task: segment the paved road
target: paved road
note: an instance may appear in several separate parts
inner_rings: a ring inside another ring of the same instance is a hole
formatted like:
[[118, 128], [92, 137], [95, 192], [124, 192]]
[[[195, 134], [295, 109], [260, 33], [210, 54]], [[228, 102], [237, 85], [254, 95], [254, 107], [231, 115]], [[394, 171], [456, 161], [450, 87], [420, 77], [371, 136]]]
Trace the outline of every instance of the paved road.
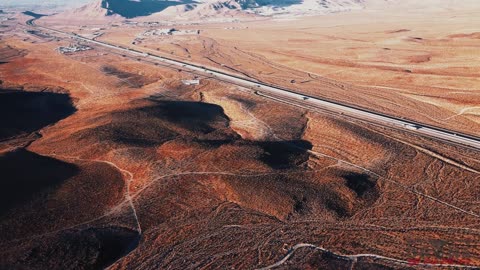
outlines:
[[402, 130], [424, 136], [480, 150], [480, 137], [468, 135], [454, 131], [392, 116], [362, 108], [360, 108], [334, 101], [328, 100], [299, 93], [292, 90], [271, 85], [251, 79], [234, 75], [218, 70], [191, 63], [186, 62], [152, 54], [108, 43], [86, 38], [72, 33], [65, 32], [50, 28], [36, 25], [34, 19], [27, 21], [27, 25], [70, 37], [71, 38], [125, 53], [126, 54], [148, 58], [169, 65], [188, 70], [236, 85], [253, 89], [255, 93], [264, 97], [291, 104], [308, 109], [315, 109], [332, 112], [347, 117], [379, 125]]

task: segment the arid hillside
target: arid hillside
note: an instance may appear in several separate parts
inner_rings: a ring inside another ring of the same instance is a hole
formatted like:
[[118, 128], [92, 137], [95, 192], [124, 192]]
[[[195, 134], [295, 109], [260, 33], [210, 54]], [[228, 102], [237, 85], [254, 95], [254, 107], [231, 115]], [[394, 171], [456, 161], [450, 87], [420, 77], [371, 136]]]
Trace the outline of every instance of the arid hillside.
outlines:
[[[480, 267], [479, 224], [480, 155], [477, 150], [423, 137], [410, 132], [376, 125], [340, 114], [296, 107], [254, 94], [252, 90], [176, 67], [92, 45], [88, 50], [77, 50], [81, 44], [63, 36], [16, 23], [27, 17], [18, 14], [15, 20], [2, 22], [0, 48], [0, 111], [4, 116], [0, 121], [0, 165], [2, 188], [0, 192], [0, 269], [389, 269], [474, 269]], [[62, 28], [110, 42], [189, 60], [302, 91], [472, 133], [479, 132], [474, 109], [458, 113], [465, 108], [474, 107], [477, 67], [472, 59], [477, 38], [460, 13], [439, 31], [420, 19], [402, 25], [392, 18], [380, 25], [367, 20], [355, 28], [338, 21], [344, 16], [324, 18], [321, 27], [314, 18], [304, 18], [294, 22], [266, 20], [254, 23], [179, 25], [177, 29], [202, 30], [194, 34], [156, 36], [132, 45], [138, 34], [148, 30], [145, 26], [124, 24], [104, 26], [104, 30], [78, 25]], [[198, 85], [185, 83], [198, 80]], [[74, 48], [67, 52], [58, 48]]]

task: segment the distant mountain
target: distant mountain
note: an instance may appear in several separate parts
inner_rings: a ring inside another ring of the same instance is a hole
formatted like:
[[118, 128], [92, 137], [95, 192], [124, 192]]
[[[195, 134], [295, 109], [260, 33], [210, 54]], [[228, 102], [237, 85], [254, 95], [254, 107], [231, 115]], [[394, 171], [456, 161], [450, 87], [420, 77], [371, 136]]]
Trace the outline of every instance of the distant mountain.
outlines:
[[365, 2], [370, 0], [235, 0], [239, 2], [244, 10], [262, 15], [286, 14], [299, 15], [304, 14], [327, 13], [352, 10], [361, 9], [365, 7]]
[[269, 15], [283, 13], [289, 13], [322, 12], [346, 10], [362, 8], [362, 4], [364, 0], [96, 0], [96, 1], [76, 10], [75, 13], [89, 16], [93, 15], [106, 16], [117, 16], [128, 19], [149, 16], [155, 14], [159, 17], [164, 13], [167, 17], [187, 15], [210, 16], [221, 15], [225, 13], [232, 15], [233, 14], [247, 13], [261, 15]]
[[[432, 6], [439, 7], [444, 6], [449, 7], [455, 3], [455, 0], [426, 0], [422, 1], [412, 0], [95, 0], [94, 2], [83, 7], [60, 15], [66, 17], [70, 20], [85, 18], [124, 19], [130, 19], [140, 17], [147, 19], [158, 20], [177, 20], [184, 19], [191, 20], [225, 16], [231, 18], [244, 16], [297, 15], [306, 15], [321, 14], [369, 8], [382, 8], [386, 6], [415, 8], [416, 7], [428, 7]], [[467, 1], [479, 1], [477, 0], [464, 0]]]
[[47, 20], [54, 21], [59, 20], [63, 21], [88, 22], [102, 22], [108, 20], [122, 20], [125, 18], [122, 16], [114, 13], [103, 7], [103, 0], [97, 0], [90, 3], [79, 8], [69, 10], [52, 16], [45, 17], [41, 20]]

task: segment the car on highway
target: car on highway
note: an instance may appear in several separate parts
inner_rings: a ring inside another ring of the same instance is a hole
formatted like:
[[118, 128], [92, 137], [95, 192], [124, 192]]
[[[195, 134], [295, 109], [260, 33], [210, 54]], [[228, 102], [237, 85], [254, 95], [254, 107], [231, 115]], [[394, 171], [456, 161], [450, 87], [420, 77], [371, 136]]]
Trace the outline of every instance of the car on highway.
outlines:
[[417, 130], [421, 127], [420, 126], [413, 124], [404, 124], [404, 126], [406, 129], [413, 130]]

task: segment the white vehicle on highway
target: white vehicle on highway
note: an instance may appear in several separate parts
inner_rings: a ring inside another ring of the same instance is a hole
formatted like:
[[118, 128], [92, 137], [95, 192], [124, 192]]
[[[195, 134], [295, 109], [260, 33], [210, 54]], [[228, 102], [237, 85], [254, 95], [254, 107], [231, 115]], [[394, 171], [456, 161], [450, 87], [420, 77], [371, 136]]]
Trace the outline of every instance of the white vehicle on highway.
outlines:
[[418, 130], [420, 127], [418, 125], [412, 124], [404, 124], [404, 126], [406, 129], [413, 130]]

